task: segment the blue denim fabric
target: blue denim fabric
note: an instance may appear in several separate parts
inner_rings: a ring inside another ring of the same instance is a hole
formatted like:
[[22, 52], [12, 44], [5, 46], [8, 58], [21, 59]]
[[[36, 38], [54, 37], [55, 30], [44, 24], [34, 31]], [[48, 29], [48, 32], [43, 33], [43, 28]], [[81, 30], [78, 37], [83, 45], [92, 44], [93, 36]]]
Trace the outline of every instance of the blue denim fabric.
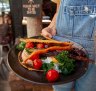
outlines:
[[[96, 29], [96, 0], [61, 0], [61, 2], [59, 12], [57, 19], [57, 23], [56, 27], [57, 31], [57, 35], [53, 37], [56, 39], [62, 41], [73, 41], [81, 45], [87, 50], [88, 54], [91, 59], [95, 60], [96, 56], [94, 52], [94, 33]], [[75, 81], [75, 91], [96, 91], [96, 65], [90, 64], [88, 69], [86, 73], [79, 79]], [[55, 91], [71, 91], [69, 90], [72, 86], [72, 83], [71, 85], [69, 84], [65, 84], [63, 85], [59, 85], [53, 86]]]

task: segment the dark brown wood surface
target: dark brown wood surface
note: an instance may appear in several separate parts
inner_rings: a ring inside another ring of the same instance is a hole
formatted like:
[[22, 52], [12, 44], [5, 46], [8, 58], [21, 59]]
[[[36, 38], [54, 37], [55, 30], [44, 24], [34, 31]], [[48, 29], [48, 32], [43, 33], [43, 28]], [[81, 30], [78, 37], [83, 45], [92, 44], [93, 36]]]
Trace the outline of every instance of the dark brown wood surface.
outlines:
[[33, 84], [24, 80], [20, 79], [12, 70], [9, 74], [9, 79], [8, 77], [9, 84], [11, 88], [12, 91], [53, 91], [53, 90], [52, 86], [41, 85]]

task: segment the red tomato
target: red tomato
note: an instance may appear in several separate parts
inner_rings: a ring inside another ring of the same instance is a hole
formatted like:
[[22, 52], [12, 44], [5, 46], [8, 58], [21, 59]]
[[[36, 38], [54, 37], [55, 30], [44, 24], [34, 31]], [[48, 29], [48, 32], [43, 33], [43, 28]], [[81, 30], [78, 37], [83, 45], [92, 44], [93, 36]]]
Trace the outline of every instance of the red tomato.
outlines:
[[33, 57], [32, 55], [30, 59], [34, 61], [35, 59], [39, 59], [39, 55], [33, 55]]
[[31, 42], [27, 42], [29, 43], [26, 43], [25, 48], [33, 48], [34, 46], [35, 45]]
[[33, 62], [33, 68], [39, 70], [41, 68], [42, 64], [42, 60], [40, 59], [35, 59]]
[[40, 49], [44, 48], [46, 46], [44, 44], [40, 43], [38, 45], [37, 43], [37, 48]]
[[46, 72], [46, 77], [49, 82], [53, 82], [57, 80], [59, 78], [59, 74], [56, 70], [52, 69], [50, 70], [48, 70], [47, 74]]

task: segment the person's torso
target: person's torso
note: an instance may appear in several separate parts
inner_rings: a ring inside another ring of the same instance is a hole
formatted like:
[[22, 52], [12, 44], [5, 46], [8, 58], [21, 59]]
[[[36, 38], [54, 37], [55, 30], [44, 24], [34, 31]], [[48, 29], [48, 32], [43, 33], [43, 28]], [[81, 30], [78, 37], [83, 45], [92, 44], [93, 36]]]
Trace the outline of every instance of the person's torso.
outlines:
[[57, 28], [56, 26], [57, 31], [57, 35], [62, 37], [67, 38], [82, 45], [85, 49], [86, 47], [86, 49], [90, 55], [91, 58], [93, 58], [92, 54], [93, 56], [94, 52], [93, 54], [94, 47], [93, 36], [94, 38], [93, 34], [94, 36], [94, 32], [96, 29], [96, 0], [61, 0], [61, 2], [59, 12], [57, 19]]

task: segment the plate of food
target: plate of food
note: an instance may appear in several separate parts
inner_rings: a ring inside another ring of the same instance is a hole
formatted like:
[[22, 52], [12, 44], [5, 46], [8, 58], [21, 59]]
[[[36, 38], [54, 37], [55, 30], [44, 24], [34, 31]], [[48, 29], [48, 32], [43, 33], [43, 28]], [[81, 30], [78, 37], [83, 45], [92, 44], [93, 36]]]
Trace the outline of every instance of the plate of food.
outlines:
[[51, 39], [44, 38], [43, 36], [34, 36], [36, 37], [28, 38], [20, 38], [20, 42], [18, 44], [14, 45], [12, 49], [9, 51], [8, 56], [8, 62], [10, 67], [18, 76], [27, 81], [38, 84], [50, 85], [54, 85], [67, 83], [75, 80], [79, 78], [86, 72], [88, 65], [88, 64], [90, 61], [90, 59], [88, 58], [86, 50], [80, 45], [76, 43], [72, 42], [67, 42], [69, 41], [63, 42]]

